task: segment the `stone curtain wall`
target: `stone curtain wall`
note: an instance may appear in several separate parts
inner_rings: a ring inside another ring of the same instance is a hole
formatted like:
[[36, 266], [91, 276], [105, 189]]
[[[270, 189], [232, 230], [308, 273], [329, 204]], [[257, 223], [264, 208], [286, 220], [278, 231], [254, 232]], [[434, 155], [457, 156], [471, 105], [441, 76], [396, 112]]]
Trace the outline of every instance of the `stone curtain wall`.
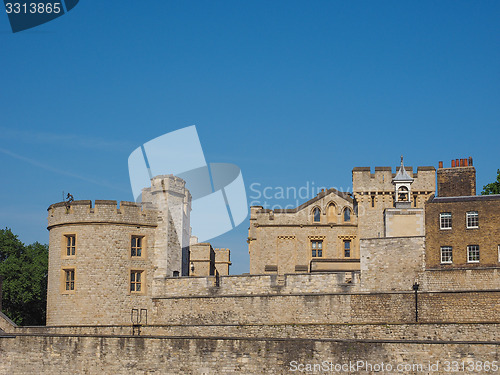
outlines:
[[421, 236], [417, 237], [405, 237], [361, 239], [361, 270], [362, 274], [361, 287], [362, 291], [389, 291], [393, 290], [400, 291], [411, 291], [413, 283], [417, 280], [424, 267], [424, 245], [425, 237]]
[[463, 270], [426, 270], [421, 277], [422, 284], [426, 290], [439, 290], [443, 291], [462, 290], [498, 289], [500, 286], [500, 268], [495, 269], [485, 269]]
[[[412, 323], [415, 318], [415, 301], [413, 292], [396, 292], [392, 293], [368, 293], [350, 294], [282, 295], [228, 296], [169, 297], [153, 299], [152, 324], [183, 324], [187, 325], [214, 324], [289, 324], [322, 323]], [[500, 322], [500, 291], [443, 292], [421, 292], [418, 299], [419, 321], [439, 323], [444, 322]]]
[[[280, 294], [337, 293], [358, 291], [360, 279], [359, 272], [339, 272], [337, 273], [291, 274], [281, 276], [275, 275], [246, 275], [224, 276], [219, 277], [219, 286], [216, 287], [216, 277], [200, 277], [178, 278], [155, 279], [155, 297], [214, 296], [226, 296]], [[350, 279], [349, 283], [345, 283], [346, 277]]]
[[[461, 342], [397, 341], [393, 342], [373, 340], [369, 341], [302, 339], [234, 339], [212, 338], [151, 338], [141, 337], [49, 336], [19, 336], [11, 338], [0, 338], [0, 351], [2, 358], [0, 365], [0, 374], [55, 374], [59, 373], [102, 374], [158, 373], [165, 374], [219, 374], [232, 373], [255, 374], [289, 374], [292, 367], [301, 364], [319, 365], [323, 362], [344, 365], [359, 364], [359, 373], [373, 373], [373, 366], [384, 364], [389, 365], [395, 370], [397, 365], [428, 366], [420, 368], [408, 368], [400, 373], [430, 373], [428, 365], [432, 364], [437, 371], [432, 373], [444, 373], [445, 360], [492, 362], [500, 360], [500, 346], [498, 342]], [[367, 366], [372, 366], [371, 372]]]
[[[152, 325], [142, 326], [140, 330], [141, 336], [186, 337], [260, 338], [264, 337], [275, 338], [298, 338], [321, 339], [335, 338], [345, 340], [351, 339], [364, 340], [423, 340], [446, 341], [500, 341], [500, 323], [418, 323], [396, 324], [376, 323], [378, 324], [276, 324], [272, 325], [250, 324], [194, 325]], [[98, 335], [107, 336], [128, 336], [132, 334], [132, 326], [87, 326], [29, 327], [10, 327], [8, 333], [20, 335], [24, 334], [33, 335], [47, 335], [94, 336]]]

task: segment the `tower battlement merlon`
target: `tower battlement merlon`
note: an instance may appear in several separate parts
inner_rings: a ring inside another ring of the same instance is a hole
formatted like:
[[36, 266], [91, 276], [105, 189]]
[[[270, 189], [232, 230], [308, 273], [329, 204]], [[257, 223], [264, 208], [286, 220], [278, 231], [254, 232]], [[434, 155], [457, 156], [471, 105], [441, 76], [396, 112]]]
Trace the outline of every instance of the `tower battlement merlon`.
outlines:
[[182, 195], [187, 195], [190, 199], [191, 195], [186, 186], [186, 181], [179, 177], [169, 174], [171, 175], [160, 175], [156, 176], [151, 179], [151, 186], [147, 191], [153, 194], [170, 192], [168, 193], [176, 193]]
[[[370, 167], [356, 167], [352, 169], [353, 192], [355, 193], [367, 192], [371, 192], [375, 193], [380, 192], [392, 192], [393, 189], [392, 180], [396, 175], [398, 170], [388, 166], [375, 167], [373, 174]], [[436, 168], [432, 166], [418, 166], [415, 173], [413, 167], [409, 166], [405, 166], [405, 169], [414, 180], [413, 189], [416, 191], [435, 192], [435, 188]]]
[[151, 227], [157, 225], [158, 217], [158, 211], [151, 209], [143, 209], [140, 204], [126, 201], [121, 201], [119, 205], [117, 201], [113, 200], [96, 200], [93, 207], [91, 199], [69, 202], [61, 202], [50, 205], [48, 209], [48, 229], [58, 225], [92, 223], [108, 223]]

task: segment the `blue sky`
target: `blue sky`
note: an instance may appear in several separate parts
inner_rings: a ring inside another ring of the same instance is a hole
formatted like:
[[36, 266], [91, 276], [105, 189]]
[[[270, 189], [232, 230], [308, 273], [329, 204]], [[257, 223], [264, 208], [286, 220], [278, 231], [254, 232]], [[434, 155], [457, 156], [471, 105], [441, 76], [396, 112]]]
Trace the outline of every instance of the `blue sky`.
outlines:
[[[196, 124], [207, 161], [234, 163], [241, 167], [251, 202], [257, 194], [249, 186], [272, 187], [333, 186], [346, 189], [351, 187], [351, 169], [356, 166], [396, 166], [402, 153], [408, 165], [435, 165], [442, 159], [447, 167], [451, 159], [473, 156], [478, 175], [478, 188], [494, 180], [500, 164], [499, 152], [500, 88], [500, 2], [494, 1], [164, 1], [82, 1], [71, 12], [47, 24], [12, 35], [6, 14], [0, 17], [0, 162], [2, 173], [0, 191], [5, 200], [0, 211], [0, 227], [10, 227], [25, 242], [48, 242], [45, 211], [51, 203], [60, 201], [63, 189], [79, 199], [132, 200], [127, 163], [128, 155], [141, 144], [170, 131]], [[247, 220], [235, 230], [212, 241], [215, 246], [232, 248], [233, 273], [248, 272]], [[267, 203], [283, 205], [296, 203], [291, 199], [272, 199]]]

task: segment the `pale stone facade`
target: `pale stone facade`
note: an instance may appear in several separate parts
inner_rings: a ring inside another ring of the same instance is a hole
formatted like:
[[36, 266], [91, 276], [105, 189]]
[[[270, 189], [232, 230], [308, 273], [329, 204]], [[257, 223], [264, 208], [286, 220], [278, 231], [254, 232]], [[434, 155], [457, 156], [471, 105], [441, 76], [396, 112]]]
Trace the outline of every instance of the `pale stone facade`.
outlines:
[[199, 243], [195, 244], [190, 244], [190, 276], [196, 277], [197, 276], [215, 276], [215, 252], [210, 243]]
[[279, 273], [277, 274], [331, 271], [352, 271], [359, 270], [359, 239], [357, 229], [357, 218], [353, 210], [353, 200], [348, 194], [339, 192], [334, 189], [320, 192], [315, 198], [294, 209], [266, 210], [259, 206], [251, 208], [249, 236], [248, 240], [250, 256], [250, 274]]

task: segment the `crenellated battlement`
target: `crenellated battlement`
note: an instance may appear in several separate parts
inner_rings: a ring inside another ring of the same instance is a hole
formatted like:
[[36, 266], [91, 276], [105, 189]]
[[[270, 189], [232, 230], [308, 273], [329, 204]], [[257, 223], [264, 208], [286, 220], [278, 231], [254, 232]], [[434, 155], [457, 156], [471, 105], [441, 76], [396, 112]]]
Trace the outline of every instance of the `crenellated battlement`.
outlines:
[[181, 178], [171, 174], [169, 175], [158, 175], [151, 179], [151, 187], [147, 189], [153, 194], [165, 192], [174, 193], [183, 195], [185, 194], [190, 195], [189, 191], [186, 188], [186, 182]]
[[[393, 172], [392, 167], [376, 167], [373, 174], [370, 167], [356, 167], [352, 169], [353, 189], [353, 193], [370, 192], [394, 192], [394, 185], [392, 184], [392, 180], [396, 175], [397, 169]], [[434, 193], [435, 189], [436, 169], [432, 166], [419, 166], [415, 173], [412, 166], [405, 166], [405, 168], [408, 173], [414, 180], [412, 186], [412, 191], [430, 192]]]
[[96, 200], [93, 206], [91, 200], [80, 200], [69, 203], [65, 202], [61, 202], [53, 204], [48, 208], [48, 229], [60, 225], [89, 223], [87, 224], [100, 223], [119, 224], [143, 226], [156, 226], [158, 219], [158, 211], [150, 209], [143, 209], [141, 205], [133, 202], [121, 201], [119, 207], [116, 200]]

